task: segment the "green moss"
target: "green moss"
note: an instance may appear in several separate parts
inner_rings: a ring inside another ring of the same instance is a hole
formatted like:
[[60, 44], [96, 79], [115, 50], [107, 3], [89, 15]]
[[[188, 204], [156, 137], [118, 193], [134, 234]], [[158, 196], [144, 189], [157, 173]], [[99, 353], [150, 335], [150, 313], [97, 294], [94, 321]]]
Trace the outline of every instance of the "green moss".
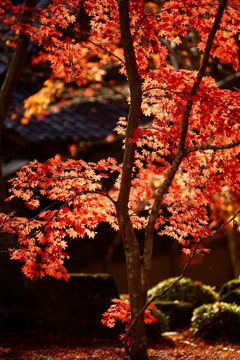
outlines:
[[224, 284], [221, 289], [220, 292], [220, 297], [222, 297], [227, 294], [227, 293], [237, 289], [240, 289], [240, 279], [234, 279], [232, 280], [231, 280], [225, 283]]
[[233, 303], [240, 306], [240, 288], [238, 289], [236, 289], [231, 291], [227, 293], [221, 297], [221, 301], [228, 303]]
[[240, 308], [239, 306], [222, 302], [217, 302], [214, 304], [206, 304], [194, 310], [192, 319], [191, 330], [196, 336], [206, 339], [213, 340], [217, 340], [222, 338], [226, 339], [230, 341], [240, 341]]
[[[183, 278], [169, 291], [165, 295], [160, 298], [160, 300], [169, 301], [174, 301], [176, 300], [184, 302], [191, 303], [195, 308], [203, 304], [215, 302], [218, 298], [218, 294], [215, 292], [213, 287], [203, 284], [198, 281], [194, 281], [188, 278]], [[148, 296], [154, 296], [160, 293], [168, 287], [171, 283], [178, 278], [170, 278], [160, 282], [155, 286], [148, 291]]]
[[69, 273], [70, 277], [85, 277], [89, 276], [93, 278], [99, 278], [99, 277], [107, 279], [109, 278], [109, 274], [103, 273], [92, 274], [88, 273], [90, 274], [86, 273], [70, 273], [70, 275]]

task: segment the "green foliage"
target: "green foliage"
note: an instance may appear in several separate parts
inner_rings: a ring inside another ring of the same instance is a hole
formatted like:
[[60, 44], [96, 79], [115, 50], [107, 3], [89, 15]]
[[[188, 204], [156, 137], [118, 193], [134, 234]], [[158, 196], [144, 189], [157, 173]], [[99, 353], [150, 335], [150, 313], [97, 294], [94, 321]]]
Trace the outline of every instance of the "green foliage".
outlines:
[[129, 298], [129, 294], [121, 294], [119, 295], [120, 299], [121, 299], [128, 303], [129, 304], [130, 303]]
[[220, 296], [221, 298], [228, 293], [234, 290], [239, 289], [240, 289], [240, 279], [234, 279], [232, 280], [231, 280], [227, 282], [223, 285], [221, 290], [220, 291]]
[[158, 321], [150, 324], [147, 324], [145, 325], [146, 331], [147, 336], [151, 338], [156, 338], [161, 336], [163, 332], [170, 330], [169, 329], [169, 319], [162, 311], [157, 308], [153, 308], [149, 307], [149, 309], [151, 313], [154, 317], [158, 319]]
[[229, 292], [221, 297], [221, 301], [228, 303], [233, 303], [239, 306], [240, 306], [240, 288]]
[[161, 301], [157, 300], [159, 301], [154, 302], [154, 305], [165, 314], [169, 317], [169, 329], [172, 330], [190, 325], [194, 307], [191, 303], [188, 303], [176, 301]]
[[[191, 303], [195, 308], [203, 304], [215, 302], [218, 298], [218, 294], [215, 292], [213, 287], [203, 284], [198, 281], [194, 281], [188, 278], [183, 278], [169, 291], [163, 296], [159, 299], [166, 301], [174, 301], [176, 300], [184, 302]], [[148, 295], [149, 297], [160, 293], [168, 287], [173, 281], [178, 278], [169, 278], [160, 282], [155, 286], [149, 290]]]
[[213, 304], [206, 304], [194, 310], [192, 320], [191, 331], [197, 336], [206, 339], [213, 340], [217, 340], [221, 338], [226, 339], [230, 341], [240, 341], [240, 306], [235, 305], [222, 302], [217, 302]]

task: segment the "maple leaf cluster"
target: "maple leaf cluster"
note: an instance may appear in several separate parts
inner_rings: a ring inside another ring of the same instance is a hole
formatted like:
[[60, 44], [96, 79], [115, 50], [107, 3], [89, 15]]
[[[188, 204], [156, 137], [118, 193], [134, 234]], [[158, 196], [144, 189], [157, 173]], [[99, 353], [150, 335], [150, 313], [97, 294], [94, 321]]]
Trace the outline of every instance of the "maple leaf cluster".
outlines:
[[[103, 67], [109, 63], [121, 65], [120, 72], [126, 74], [124, 57], [121, 45], [121, 38], [118, 5], [118, 1], [102, 1], [97, 7], [93, 0], [78, 1], [54, 0], [44, 7], [25, 7], [21, 5], [13, 5], [11, 1], [1, 1], [1, 21], [17, 33], [22, 31], [29, 35], [32, 41], [41, 46], [39, 61], [49, 61], [53, 70], [53, 76], [57, 79], [62, 78], [66, 81], [74, 81], [80, 85], [87, 84], [89, 80], [102, 80], [104, 72]], [[190, 0], [186, 1], [181, 5], [175, 0], [158, 4], [136, 0], [130, 2], [130, 13], [131, 27], [139, 73], [144, 81], [146, 75], [149, 81], [154, 77], [148, 70], [154, 68], [160, 74], [168, 62], [171, 51], [171, 47], [180, 45], [184, 37], [189, 35], [193, 30], [198, 33], [199, 40], [197, 46], [200, 52], [204, 51], [208, 35], [218, 7], [218, 1], [204, 0], [199, 0], [193, 4]], [[218, 59], [223, 63], [231, 64], [236, 71], [238, 67], [238, 47], [237, 42], [239, 21], [237, 0], [230, 1], [222, 20], [211, 51], [211, 56]], [[52, 90], [44, 95], [50, 99], [44, 101], [40, 93], [34, 100], [35, 104], [30, 111], [28, 106], [26, 112], [37, 115], [42, 103], [46, 104], [53, 99]], [[163, 86], [165, 90], [164, 97], [168, 98], [171, 91], [175, 90], [174, 95], [179, 94], [184, 88], [175, 89], [174, 76], [170, 77], [168, 83]], [[20, 20], [23, 10], [32, 11], [27, 23], [22, 24]], [[16, 46], [15, 42], [11, 42], [11, 46]], [[145, 106], [142, 110], [149, 112]], [[88, 26], [82, 26], [87, 21]], [[32, 62], [38, 62], [35, 57]], [[183, 74], [179, 73], [179, 80]], [[39, 100], [39, 106], [35, 103]], [[158, 97], [162, 95], [159, 91]]]
[[[74, 80], [81, 84], [86, 83], [86, 76], [93, 67], [92, 56], [98, 56], [98, 67], [114, 61], [123, 65], [121, 72], [125, 73], [123, 52], [121, 46], [119, 17], [117, 0], [109, 1], [101, 1], [98, 5], [92, 0], [81, 1], [77, 0], [53, 0], [44, 8], [36, 7], [32, 8], [19, 5], [13, 5], [11, 1], [0, 0], [1, 16], [4, 23], [10, 26], [12, 30], [26, 32], [33, 41], [42, 46], [43, 50], [41, 57], [49, 60], [56, 75], [64, 77], [67, 81]], [[131, 27], [140, 75], [145, 76], [148, 72], [150, 63], [157, 68], [165, 63], [169, 54], [169, 42], [177, 45], [181, 43], [181, 38], [187, 35], [193, 29], [198, 32], [199, 38], [198, 49], [204, 51], [209, 32], [216, 13], [219, 2], [210, 0], [199, 0], [193, 3], [187, 0], [182, 4], [175, 0], [165, 2], [158, 5], [150, 2], [146, 5], [144, 1], [135, 0], [130, 2], [130, 13]], [[230, 63], [236, 70], [238, 66], [238, 50], [237, 41], [239, 21], [237, 0], [231, 0], [224, 15], [213, 46], [211, 51], [211, 55], [220, 59], [222, 63]], [[32, 14], [27, 23], [22, 24], [19, 19], [23, 10], [31, 10]], [[89, 25], [86, 29], [81, 25], [83, 13], [89, 20]]]
[[[130, 305], [125, 301], [121, 299], [115, 299], [117, 298], [111, 300], [114, 304], [110, 306], [108, 310], [102, 315], [102, 324], [111, 328], [115, 326], [117, 321], [119, 321], [123, 323], [127, 323], [125, 325], [125, 330], [128, 330], [129, 326], [131, 322], [131, 314]], [[144, 315], [144, 323], [146, 324], [150, 324], [158, 321], [156, 317], [154, 317], [151, 313], [151, 308], [156, 308], [154, 304], [150, 304], [148, 308], [145, 310]], [[121, 333], [120, 338], [123, 338], [123, 335]]]
[[108, 177], [106, 171], [110, 168], [110, 174], [120, 170], [114, 159], [101, 160], [98, 164], [93, 164], [82, 161], [69, 160], [65, 163], [52, 159], [43, 164], [36, 162], [31, 162], [20, 170], [17, 175], [12, 181], [12, 195], [7, 199], [10, 200], [16, 197], [21, 198], [30, 209], [34, 209], [40, 207], [40, 199], [44, 197], [53, 202], [38, 214], [39, 215], [29, 220], [25, 218], [17, 217], [13, 214], [8, 215], [0, 214], [0, 220], [1, 226], [5, 231], [18, 233], [18, 240], [20, 247], [10, 250], [12, 259], [18, 259], [25, 263], [23, 270], [24, 274], [32, 279], [35, 275], [41, 277], [45, 274], [67, 279], [68, 275], [63, 265], [64, 259], [68, 257], [66, 250], [68, 238], [85, 237], [83, 236], [94, 237], [96, 228], [99, 222], [109, 222], [115, 229], [117, 228], [115, 210], [112, 200], [106, 196], [106, 192], [101, 181]]

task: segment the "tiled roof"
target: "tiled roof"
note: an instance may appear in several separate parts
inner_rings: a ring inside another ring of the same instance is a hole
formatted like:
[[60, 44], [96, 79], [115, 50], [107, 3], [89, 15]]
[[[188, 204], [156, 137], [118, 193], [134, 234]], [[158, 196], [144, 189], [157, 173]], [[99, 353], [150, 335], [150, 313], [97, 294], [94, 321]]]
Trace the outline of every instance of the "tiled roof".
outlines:
[[69, 140], [77, 137], [81, 140], [87, 140], [102, 139], [113, 132], [117, 121], [120, 116], [127, 116], [128, 109], [127, 104], [122, 101], [107, 99], [101, 103], [97, 101], [88, 101], [77, 103], [62, 107], [46, 116], [40, 122], [34, 115], [30, 120], [29, 124], [25, 125], [20, 122], [20, 117], [14, 120], [11, 119], [11, 113], [22, 113], [22, 105], [24, 100], [33, 93], [31, 87], [24, 85], [24, 87], [18, 87], [13, 99], [10, 110], [10, 114], [4, 124], [5, 132], [10, 131], [30, 142], [35, 143], [39, 143], [43, 141], [50, 141]]
[[[4, 124], [5, 132], [11, 132], [28, 142], [37, 144], [43, 142], [68, 141], [76, 138], [81, 141], [102, 139], [113, 133], [116, 126], [117, 120], [121, 117], [127, 117], [128, 111], [128, 105], [124, 97], [120, 94], [116, 94], [111, 90], [103, 88], [100, 92], [89, 98], [78, 92], [68, 101], [61, 106], [50, 108], [50, 112], [40, 120], [33, 115], [27, 125], [21, 123], [21, 119], [23, 115], [23, 101], [40, 89], [38, 89], [31, 84], [21, 83], [15, 92], [10, 108], [9, 115]], [[142, 118], [143, 123], [149, 122], [149, 118]], [[10, 116], [13, 114], [18, 114], [18, 118]]]
[[88, 102], [62, 109], [58, 112], [46, 116], [40, 121], [36, 119], [36, 117], [31, 118], [30, 123], [26, 125], [21, 124], [18, 120], [11, 120], [9, 117], [5, 123], [5, 129], [18, 133], [23, 138], [31, 142], [36, 143], [47, 140], [68, 140], [77, 137], [82, 140], [99, 139], [103, 138], [112, 133], [116, 124], [116, 120], [121, 116], [126, 116], [128, 111], [124, 108], [116, 104], [104, 104], [93, 102]]

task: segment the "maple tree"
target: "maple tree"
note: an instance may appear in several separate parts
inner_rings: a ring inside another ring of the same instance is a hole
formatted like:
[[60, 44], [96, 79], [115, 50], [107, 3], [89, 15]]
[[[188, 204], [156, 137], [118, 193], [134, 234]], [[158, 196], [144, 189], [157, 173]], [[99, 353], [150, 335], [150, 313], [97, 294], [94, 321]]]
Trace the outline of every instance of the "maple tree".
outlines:
[[[31, 219], [18, 216], [14, 213], [0, 215], [2, 231], [18, 234], [18, 245], [10, 250], [11, 258], [23, 261], [23, 273], [29, 277], [49, 275], [67, 280], [68, 276], [64, 263], [68, 239], [86, 236], [94, 237], [99, 222], [107, 222], [116, 230], [120, 231], [125, 251], [132, 323], [130, 327], [132, 342], [126, 349], [132, 360], [147, 360], [147, 351], [143, 310], [146, 305], [152, 259], [153, 239], [156, 230], [160, 237], [166, 235], [173, 237], [183, 246], [183, 251], [191, 257], [196, 252], [205, 252], [204, 240], [213, 234], [209, 219], [209, 210], [222, 201], [225, 191], [231, 191], [239, 197], [239, 154], [240, 148], [239, 133], [240, 119], [239, 112], [240, 98], [239, 89], [234, 91], [219, 89], [214, 78], [205, 75], [210, 58], [217, 58], [222, 64], [229, 63], [234, 70], [238, 70], [238, 52], [240, 8], [237, 0], [201, 0], [180, 2], [173, 0], [156, 3], [133, 0], [104, 0], [96, 7], [94, 0], [52, 0], [43, 8], [15, 5], [10, 1], [1, 1], [1, 16], [12, 28], [29, 37], [42, 48], [56, 75], [68, 81], [76, 81], [79, 85], [84, 84], [86, 72], [93, 66], [102, 66], [111, 61], [118, 62], [128, 81], [130, 106], [128, 118], [119, 119], [116, 131], [124, 137], [124, 152], [123, 165], [110, 158], [94, 163], [71, 159], [65, 162], [50, 158], [46, 163], [32, 162], [22, 168], [11, 182], [11, 200], [15, 197], [22, 198], [30, 209], [39, 208], [43, 196], [53, 203]], [[175, 68], [168, 63], [169, 44], [179, 45], [193, 31], [199, 35], [197, 47], [201, 55], [199, 69], [193, 71]], [[139, 126], [141, 114], [151, 116], [152, 120], [148, 126]], [[23, 11], [32, 11], [27, 22], [15, 21]], [[137, 229], [145, 229], [143, 247], [138, 244]], [[107, 179], [113, 175], [117, 178], [113, 187], [110, 191], [105, 186]], [[97, 60], [91, 63], [86, 54], [94, 55]], [[86, 14], [89, 21], [87, 27], [83, 20]]]

